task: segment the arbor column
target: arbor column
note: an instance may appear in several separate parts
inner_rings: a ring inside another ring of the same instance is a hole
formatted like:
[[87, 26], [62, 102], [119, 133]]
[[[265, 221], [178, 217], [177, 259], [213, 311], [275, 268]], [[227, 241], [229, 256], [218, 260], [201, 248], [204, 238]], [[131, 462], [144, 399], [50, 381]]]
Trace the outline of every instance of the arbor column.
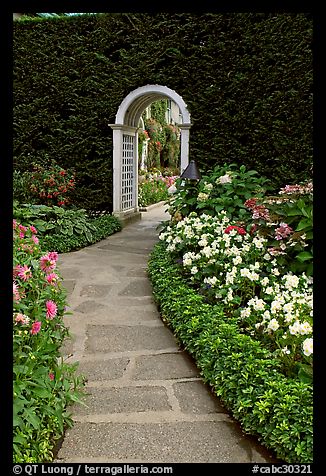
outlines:
[[181, 150], [180, 171], [180, 175], [185, 169], [189, 163], [189, 139], [191, 123], [184, 123], [182, 124], [178, 124], [178, 126], [181, 131]]
[[121, 124], [109, 124], [113, 131], [113, 214], [118, 215], [118, 216], [129, 210], [122, 210], [122, 178], [123, 134], [127, 134], [134, 137], [133, 165], [133, 188], [132, 192], [133, 196], [133, 205], [134, 203], [133, 211], [138, 210], [138, 137], [137, 128], [128, 126]]

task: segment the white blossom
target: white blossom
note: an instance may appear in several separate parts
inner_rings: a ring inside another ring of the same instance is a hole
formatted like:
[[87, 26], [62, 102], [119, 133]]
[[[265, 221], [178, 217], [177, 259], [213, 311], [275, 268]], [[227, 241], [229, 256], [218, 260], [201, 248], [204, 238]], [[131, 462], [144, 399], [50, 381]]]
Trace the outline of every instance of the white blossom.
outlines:
[[306, 339], [305, 339], [302, 345], [304, 355], [309, 356], [312, 354], [313, 354], [313, 340], [312, 338], [308, 338]]
[[270, 330], [274, 331], [278, 329], [280, 326], [278, 322], [275, 318], [274, 318], [270, 320], [267, 326], [267, 329]]
[[232, 182], [232, 177], [231, 179], [230, 175], [226, 174], [222, 176], [217, 179], [216, 182], [217, 184], [221, 184], [230, 183]]

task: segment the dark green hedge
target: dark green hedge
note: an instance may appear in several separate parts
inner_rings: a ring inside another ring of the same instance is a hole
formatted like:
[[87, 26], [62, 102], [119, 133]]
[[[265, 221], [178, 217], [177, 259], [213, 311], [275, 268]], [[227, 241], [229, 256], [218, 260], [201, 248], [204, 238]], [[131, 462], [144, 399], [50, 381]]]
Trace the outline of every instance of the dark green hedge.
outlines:
[[213, 306], [204, 302], [204, 298], [196, 293], [184, 280], [180, 273], [180, 269], [171, 259], [165, 250], [164, 244], [158, 243], [152, 251], [148, 266], [149, 275], [153, 288], [153, 293], [160, 310], [162, 318], [171, 328], [184, 347], [194, 358], [202, 375], [232, 414], [241, 424], [244, 431], [256, 437], [279, 458], [288, 463], [311, 463], [313, 459], [313, 398], [311, 386], [296, 380], [285, 377], [281, 372], [279, 364], [261, 344], [250, 337], [240, 333], [235, 318], [225, 318], [222, 304]]
[[117, 110], [124, 97], [134, 89], [147, 84], [161, 84], [175, 90], [186, 102], [191, 114], [190, 159], [196, 159], [203, 170], [211, 169], [217, 162], [237, 162], [272, 178], [276, 188], [306, 179], [310, 174], [312, 159], [312, 21], [308, 14], [298, 13], [155, 13], [108, 13], [97, 15], [15, 21], [13, 35], [14, 69], [14, 168], [28, 170], [33, 161], [44, 162], [47, 157], [54, 159], [63, 167], [74, 167], [77, 173], [76, 205], [83, 208], [112, 210], [112, 131], [107, 124], [114, 123]]

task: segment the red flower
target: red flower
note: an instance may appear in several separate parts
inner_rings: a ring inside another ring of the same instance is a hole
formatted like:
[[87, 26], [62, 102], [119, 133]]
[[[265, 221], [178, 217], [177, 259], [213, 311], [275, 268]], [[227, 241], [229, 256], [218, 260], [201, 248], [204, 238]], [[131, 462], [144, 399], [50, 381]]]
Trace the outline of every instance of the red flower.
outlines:
[[257, 225], [255, 224], [253, 224], [250, 229], [250, 234], [252, 234], [256, 231], [257, 227]]
[[229, 225], [231, 226], [229, 226], [224, 230], [224, 234], [225, 233], [229, 234], [231, 230], [236, 229], [238, 233], [238, 234], [243, 235], [247, 234], [246, 233], [245, 229], [241, 227], [235, 226]]
[[255, 207], [256, 205], [257, 199], [255, 198], [251, 198], [253, 199], [248, 199], [244, 204], [247, 208], [251, 209]]

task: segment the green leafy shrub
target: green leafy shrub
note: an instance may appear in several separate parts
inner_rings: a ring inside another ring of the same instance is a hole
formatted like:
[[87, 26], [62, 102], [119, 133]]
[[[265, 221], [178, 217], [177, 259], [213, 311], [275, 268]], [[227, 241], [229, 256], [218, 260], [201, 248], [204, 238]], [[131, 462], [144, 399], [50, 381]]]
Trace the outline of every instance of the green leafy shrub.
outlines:
[[150, 118], [145, 121], [145, 126], [149, 136], [150, 140], [148, 144], [147, 168], [160, 168], [161, 164], [161, 152], [165, 145], [166, 140], [166, 136], [165, 131], [161, 123], [154, 118]]
[[268, 196], [258, 199], [256, 198], [248, 200], [245, 204], [251, 211], [255, 229], [269, 240], [269, 245], [279, 265], [283, 269], [288, 269], [295, 273], [305, 273], [310, 276], [313, 274], [313, 186], [312, 182], [307, 182], [303, 184], [287, 185], [280, 190], [278, 196]]
[[37, 198], [37, 203], [48, 205], [56, 205], [61, 206], [69, 203], [69, 195], [75, 186], [74, 174], [70, 171], [64, 169], [55, 163], [53, 162], [48, 166], [34, 165], [33, 172], [30, 176], [30, 182], [29, 187], [31, 191]]
[[81, 209], [77, 210], [70, 209], [66, 209], [57, 206], [35, 205], [31, 205], [27, 204], [21, 205], [14, 204], [14, 218], [27, 225], [33, 221], [37, 227], [41, 235], [46, 236], [55, 234], [57, 235], [61, 235], [63, 239], [75, 235], [84, 235], [89, 244], [92, 240], [92, 232], [96, 230], [88, 217], [85, 210]]
[[116, 216], [109, 215], [104, 215], [100, 217], [90, 219], [90, 222], [94, 228], [92, 232], [90, 242], [87, 238], [85, 234], [67, 236], [63, 238], [62, 234], [54, 234], [45, 236], [42, 241], [47, 248], [56, 249], [59, 253], [63, 253], [77, 250], [90, 245], [106, 238], [112, 234], [121, 230], [121, 223]]
[[18, 203], [29, 203], [33, 204], [38, 202], [35, 196], [31, 191], [30, 188], [31, 176], [31, 172], [22, 172], [18, 170], [13, 170], [13, 199]]
[[57, 270], [58, 253], [54, 252], [43, 253], [38, 241], [36, 228], [31, 224], [28, 228], [14, 221], [13, 286], [13, 369], [14, 377], [13, 388], [14, 394], [13, 417], [14, 434], [13, 439], [14, 463], [31, 463], [48, 462], [52, 460], [55, 440], [62, 436], [66, 427], [71, 427], [73, 423], [67, 408], [69, 404], [80, 400], [83, 383], [83, 376], [76, 376], [76, 364], [68, 364], [63, 362], [60, 351], [64, 339], [70, 335], [63, 321], [66, 302], [66, 292], [62, 285], [62, 280]]
[[163, 319], [171, 328], [182, 344], [194, 358], [205, 380], [209, 383], [228, 409], [241, 424], [243, 430], [255, 436], [278, 457], [288, 463], [311, 463], [313, 459], [313, 405], [312, 388], [310, 384], [284, 376], [281, 370], [281, 365], [270, 352], [250, 336], [242, 334], [239, 330], [236, 317], [230, 316], [226, 319], [223, 302], [213, 305], [204, 302], [204, 298], [188, 285], [180, 273], [180, 269], [167, 254], [164, 244], [160, 243], [155, 246], [150, 258], [148, 269], [153, 288], [153, 292]]
[[198, 183], [188, 180], [180, 180], [176, 182], [177, 190], [173, 198], [169, 211], [171, 215], [177, 214], [186, 217], [192, 212], [214, 215], [224, 210], [229, 217], [236, 221], [243, 221], [251, 215], [244, 205], [245, 201], [253, 196], [259, 197], [263, 197], [268, 188], [269, 180], [261, 176], [254, 170], [247, 170], [243, 164], [239, 168], [237, 164], [224, 164], [223, 166], [217, 165], [206, 175], [204, 175]]
[[166, 141], [161, 154], [161, 165], [166, 168], [170, 167], [171, 168], [178, 168], [179, 163], [180, 147], [180, 141], [179, 136], [180, 132], [177, 126], [170, 124], [164, 124], [164, 130], [166, 138]]
[[121, 229], [121, 223], [115, 216], [109, 215], [104, 215], [96, 217], [89, 217], [85, 210], [81, 210], [66, 209], [62, 207], [41, 205], [19, 204], [14, 201], [14, 218], [19, 221], [24, 225], [28, 225], [32, 223], [36, 226], [39, 232], [39, 236], [43, 246], [54, 249], [59, 252], [66, 252], [78, 249], [96, 242]]

